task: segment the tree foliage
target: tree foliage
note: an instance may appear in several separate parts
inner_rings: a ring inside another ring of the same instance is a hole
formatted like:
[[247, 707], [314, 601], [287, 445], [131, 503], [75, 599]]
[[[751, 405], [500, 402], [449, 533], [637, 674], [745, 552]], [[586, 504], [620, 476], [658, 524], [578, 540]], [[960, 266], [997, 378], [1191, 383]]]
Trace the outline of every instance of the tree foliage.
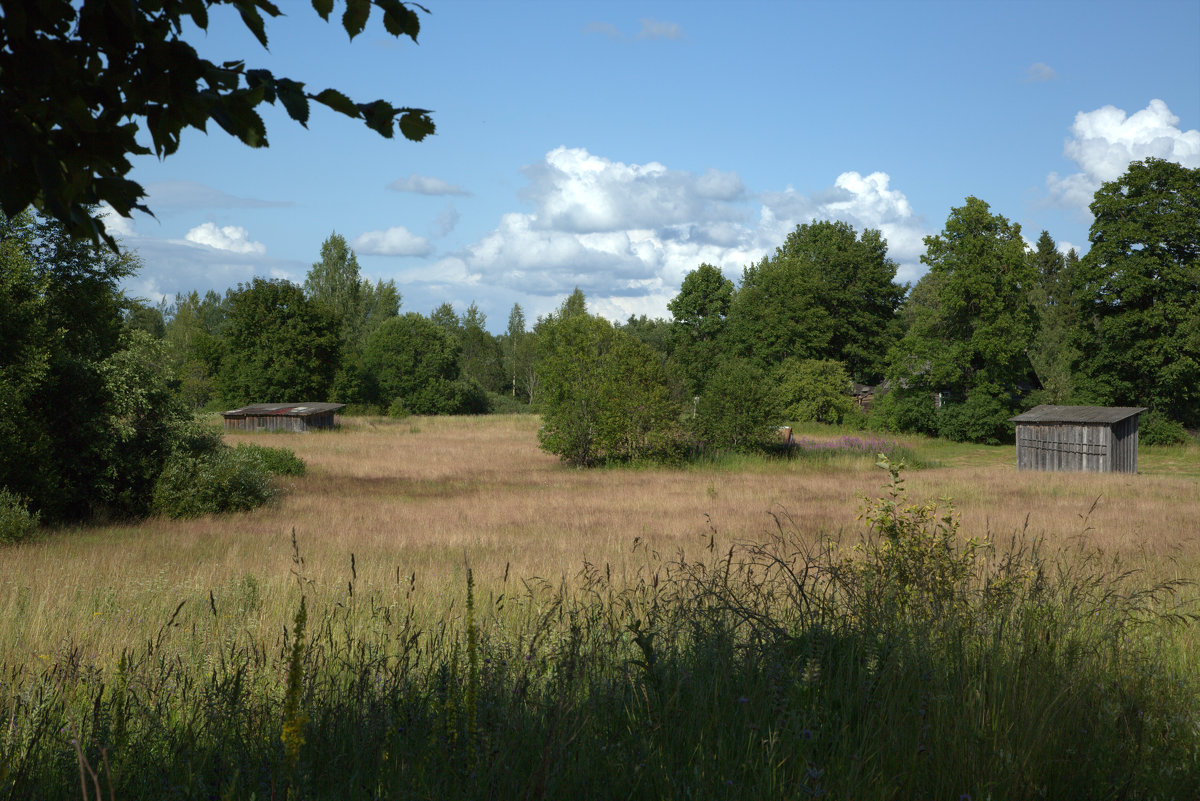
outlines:
[[653, 348], [613, 327], [607, 320], [587, 314], [582, 294], [576, 290], [555, 313], [539, 322], [537, 371], [544, 425], [538, 433], [542, 448], [571, 464], [588, 466], [600, 463], [663, 457], [679, 446], [679, 405], [672, 397], [661, 357]]
[[784, 415], [792, 421], [810, 421], [834, 424], [840, 424], [853, 417], [858, 410], [850, 393], [852, 381], [844, 366], [839, 362], [832, 360], [792, 360], [784, 362], [776, 371], [779, 392]]
[[1033, 378], [1028, 353], [1035, 331], [1036, 315], [1028, 293], [1036, 280], [1018, 225], [991, 213], [987, 203], [969, 196], [963, 206], [952, 209], [942, 233], [925, 238], [927, 252], [921, 259], [931, 268], [923, 305], [913, 310], [910, 327], [891, 353], [889, 373], [894, 382], [917, 390], [947, 391], [958, 401], [976, 392], [1007, 397]]
[[896, 316], [907, 288], [895, 282], [897, 264], [887, 256], [886, 242], [879, 231], [867, 228], [860, 236], [850, 224], [839, 221], [817, 221], [797, 226], [771, 256], [746, 270], [730, 313], [729, 330], [734, 352], [757, 362], [763, 369], [772, 369], [785, 358], [840, 360], [854, 377], [874, 381], [883, 373], [887, 348], [897, 335]]
[[330, 399], [342, 402], [361, 402], [364, 398], [362, 353], [369, 335], [385, 320], [398, 314], [400, 295], [393, 280], [373, 284], [361, 278], [357, 255], [341, 235], [334, 232], [322, 243], [319, 261], [311, 265], [304, 286], [307, 297], [327, 311], [335, 321], [340, 335], [340, 361], [330, 391]]
[[[115, 3], [104, 0], [3, 0], [0, 4], [0, 119], [4, 120], [0, 153], [0, 209], [10, 217], [33, 205], [63, 224], [71, 235], [105, 240], [116, 249], [93, 207], [104, 201], [125, 217], [134, 209], [146, 210], [143, 187], [126, 177], [131, 169], [130, 156], [153, 153], [161, 158], [177, 151], [184, 128], [206, 129], [211, 120], [250, 147], [266, 147], [268, 134], [257, 110], [262, 104], [280, 104], [294, 121], [306, 126], [313, 102], [358, 120], [389, 139], [397, 127], [404, 138], [419, 141], [435, 131], [427, 109], [394, 106], [385, 100], [357, 103], [335, 88], [312, 92], [304, 83], [235, 61], [216, 64], [201, 57], [183, 37], [185, 23], [207, 32], [210, 12], [224, 6], [237, 11], [244, 26], [265, 49], [268, 42], [265, 19], [283, 14], [270, 0], [199, 0], [150, 3]], [[392, 37], [418, 39], [421, 6], [396, 0], [347, 0], [340, 24], [352, 39], [363, 31], [373, 8], [381, 11], [384, 28]], [[328, 22], [334, 4], [331, 0], [313, 0], [314, 11]], [[139, 135], [149, 135], [151, 148], [139, 141]]]
[[1200, 177], [1200, 171], [1156, 158], [1132, 163], [1123, 177], [1102, 186], [1090, 207], [1095, 220], [1090, 229], [1091, 250], [1083, 257], [1073, 281], [1079, 311], [1073, 341], [1079, 352], [1078, 367], [1085, 394], [1095, 402], [1150, 406], [1190, 425], [1200, 423]]
[[726, 322], [722, 354], [750, 360], [761, 370], [770, 370], [787, 358], [822, 358], [828, 354], [832, 333], [831, 316], [819, 297], [820, 283], [814, 266], [797, 259], [764, 257], [760, 262], [745, 269]]
[[504, 360], [507, 380], [512, 397], [521, 399], [528, 403], [533, 403], [537, 397], [537, 378], [535, 366], [536, 346], [536, 335], [526, 329], [526, 320], [524, 312], [519, 304], [515, 304], [510, 312], [503, 343]]
[[216, 378], [216, 384], [225, 402], [231, 405], [265, 402], [319, 402], [327, 399], [340, 361], [340, 328], [337, 320], [328, 309], [309, 300], [300, 287], [287, 281], [255, 278], [249, 285], [241, 285], [228, 297], [228, 315], [223, 327]]
[[364, 351], [363, 362], [368, 374], [367, 401], [398, 412], [417, 414], [454, 414], [487, 412], [487, 400], [481, 388], [473, 382], [459, 380], [460, 344], [440, 326], [413, 311], [384, 322], [371, 336]]
[[492, 392], [501, 392], [505, 387], [505, 374], [501, 344], [486, 328], [486, 315], [481, 312], [476, 303], [472, 301], [458, 320], [458, 335], [461, 349], [460, 366], [462, 377], [475, 382], [486, 390]]
[[363, 288], [357, 256], [342, 236], [334, 232], [322, 242], [319, 261], [313, 264], [307, 274], [304, 284], [305, 293], [312, 300], [324, 306], [337, 320], [341, 329], [343, 347], [352, 348], [359, 343], [365, 321]]
[[746, 359], [733, 358], [722, 362], [717, 368], [699, 399], [695, 416], [691, 421], [692, 431], [703, 446], [716, 451], [729, 450], [743, 452], [761, 449], [773, 441], [782, 412], [780, 394], [765, 372]]
[[672, 359], [678, 364], [693, 395], [699, 394], [721, 358], [722, 336], [734, 295], [734, 284], [716, 267], [705, 262], [684, 277], [679, 293], [667, 304], [673, 320], [671, 344]]
[[1071, 276], [1079, 260], [1073, 250], [1066, 256], [1059, 252], [1053, 239], [1047, 231], [1042, 231], [1030, 258], [1038, 279], [1030, 291], [1030, 298], [1037, 315], [1037, 326], [1029, 351], [1029, 358], [1041, 388], [1036, 400], [1054, 404], [1067, 404], [1075, 398], [1075, 385], [1072, 365], [1078, 359], [1078, 352], [1072, 347], [1070, 339], [1075, 319], [1075, 308], [1071, 288]]
[[177, 395], [164, 341], [122, 323], [126, 304], [116, 284], [136, 266], [130, 257], [98, 250], [69, 236], [60, 223], [26, 214], [0, 221], [0, 487], [27, 501], [29, 510], [52, 522], [84, 519], [95, 516], [134, 517], [147, 514], [158, 478], [169, 455], [203, 440]]

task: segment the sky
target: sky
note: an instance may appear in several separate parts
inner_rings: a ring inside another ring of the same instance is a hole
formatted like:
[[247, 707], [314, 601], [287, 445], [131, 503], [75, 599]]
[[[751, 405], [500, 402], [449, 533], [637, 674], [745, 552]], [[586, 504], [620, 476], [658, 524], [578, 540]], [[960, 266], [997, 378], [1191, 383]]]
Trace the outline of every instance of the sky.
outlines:
[[285, 0], [287, 16], [268, 21], [265, 51], [231, 13], [213, 13], [207, 32], [188, 28], [184, 37], [214, 62], [236, 59], [306, 83], [311, 91], [335, 86], [360, 103], [378, 99], [432, 110], [438, 134], [419, 143], [384, 139], [361, 124], [315, 104], [307, 129], [271, 106], [262, 106], [270, 147], [251, 150], [212, 123], [207, 133], [189, 129], [169, 158], [137, 157], [130, 177], [144, 186], [153, 215], [106, 219], [125, 247], [137, 251], [143, 266], [124, 286], [128, 294], [154, 302], [191, 290], [220, 292], [258, 276], [302, 282], [326, 238], [336, 231], [354, 247], [364, 279], [396, 281], [404, 310], [425, 313], [447, 301], [460, 313], [475, 301], [493, 333], [502, 331], [516, 302], [530, 321], [555, 309], [576, 286], [585, 292], [590, 310], [617, 321], [634, 314], [660, 318], [688, 272], [707, 261], [736, 282], [745, 267], [773, 252], [799, 223], [837, 219], [884, 233], [901, 282], [914, 282], [925, 272], [923, 237], [939, 233], [952, 209], [974, 195], [1020, 226], [1031, 244], [1046, 229], [1062, 247], [1087, 252], [1091, 196], [1102, 182], [1117, 179], [1131, 161], [1153, 156], [1200, 168], [1200, 1], [942, 0], [844, 0], [840, 2], [636, 2], [425, 0], [419, 43], [389, 38], [377, 13], [353, 42], [336, 22], [323, 23], [306, 1]]

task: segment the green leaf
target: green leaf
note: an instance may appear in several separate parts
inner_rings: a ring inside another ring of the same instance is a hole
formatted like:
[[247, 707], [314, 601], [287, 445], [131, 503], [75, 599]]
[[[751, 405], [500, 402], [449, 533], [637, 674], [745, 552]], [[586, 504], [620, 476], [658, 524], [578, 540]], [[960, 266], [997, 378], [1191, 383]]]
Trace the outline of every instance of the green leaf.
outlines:
[[371, 7], [369, 0], [346, 0], [346, 9], [342, 18], [343, 27], [352, 39], [362, 32], [369, 16]]
[[384, 25], [388, 33], [396, 37], [409, 36], [415, 43], [420, 29], [420, 21], [418, 15], [398, 0], [377, 0], [377, 4], [384, 10]]
[[358, 107], [345, 95], [339, 91], [334, 89], [326, 89], [311, 98], [316, 101], [332, 109], [348, 116], [358, 118], [360, 114]]
[[207, 31], [208, 21], [207, 6], [204, 0], [184, 0], [183, 4], [185, 13], [191, 16], [194, 24], [199, 28]]
[[308, 100], [303, 90], [303, 83], [287, 79], [280, 79], [276, 84], [276, 90], [279, 98], [291, 118], [306, 126], [310, 111]]
[[413, 141], [421, 141], [427, 136], [436, 133], [435, 125], [427, 110], [415, 109], [403, 109], [403, 113], [398, 122], [401, 134], [407, 139]]
[[333, 0], [312, 0], [312, 5], [315, 11], [320, 15], [323, 20], [328, 21], [328, 20], [333, 8]]
[[379, 133], [386, 138], [393, 138], [393, 118], [396, 110], [388, 103], [382, 100], [378, 100], [360, 107], [367, 126]]
[[243, 22], [264, 48], [268, 48], [268, 40], [266, 35], [264, 22], [257, 9], [243, 4], [239, 4], [239, 9]]
[[261, 90], [262, 99], [269, 103], [274, 103], [276, 99], [276, 82], [271, 72], [264, 69], [254, 69], [246, 71], [245, 75], [249, 88], [253, 90]]

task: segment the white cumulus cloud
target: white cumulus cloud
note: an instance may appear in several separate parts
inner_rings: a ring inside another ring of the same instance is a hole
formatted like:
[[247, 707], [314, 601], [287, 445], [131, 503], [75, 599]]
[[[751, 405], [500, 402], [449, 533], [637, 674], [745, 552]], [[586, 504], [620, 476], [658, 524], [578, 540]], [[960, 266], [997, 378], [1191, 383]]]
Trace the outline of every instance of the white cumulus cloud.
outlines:
[[657, 227], [726, 218], [729, 214], [728, 203], [740, 199], [746, 192], [737, 174], [712, 170], [701, 175], [669, 170], [661, 163], [626, 164], [590, 154], [586, 149], [559, 147], [549, 152], [543, 162], [524, 169], [531, 186], [522, 194], [538, 206], [536, 221], [540, 227], [581, 233]]
[[532, 212], [503, 214], [493, 230], [443, 261], [430, 275], [411, 274], [409, 282], [431, 286], [468, 278], [472, 285], [508, 290], [527, 297], [531, 313], [551, 309], [576, 286], [583, 290], [593, 311], [618, 320], [633, 314], [663, 315], [686, 274], [704, 262], [716, 265], [735, 280], [741, 269], [773, 251], [797, 225], [815, 220], [845, 220], [860, 230], [878, 228], [889, 241], [889, 253], [901, 264], [900, 280], [915, 280], [926, 232], [902, 191], [891, 186], [887, 173], [843, 172], [829, 187], [810, 195], [791, 190], [752, 196], [735, 172], [673, 170], [658, 162], [624, 163], [592, 154], [585, 149], [560, 147], [523, 171], [530, 183], [521, 195], [533, 205]]
[[1183, 131], [1178, 128], [1179, 118], [1172, 113], [1164, 101], [1154, 98], [1146, 108], [1129, 115], [1123, 110], [1109, 105], [1096, 110], [1077, 114], [1063, 153], [1080, 167], [1080, 172], [1062, 176], [1055, 172], [1049, 175], [1046, 182], [1052, 198], [1061, 205], [1086, 210], [1103, 182], [1115, 180], [1125, 172], [1131, 162], [1151, 157], [1173, 161], [1190, 168], [1200, 167], [1200, 130]]
[[799, 193], [789, 187], [785, 192], [764, 193], [759, 232], [762, 246], [767, 250], [778, 246], [797, 225], [816, 220], [840, 220], [851, 224], [860, 232], [869, 228], [879, 230], [887, 241], [889, 256], [899, 263], [898, 280], [913, 281], [922, 270], [918, 260], [924, 252], [924, 236], [930, 232], [915, 213], [903, 192], [890, 186], [890, 176], [882, 171], [865, 175], [849, 170], [838, 175], [832, 187], [809, 195]]
[[370, 255], [393, 256], [426, 256], [433, 252], [433, 247], [429, 240], [413, 233], [403, 226], [395, 226], [382, 231], [378, 230], [365, 232], [354, 239], [352, 245], [356, 251]]
[[251, 241], [247, 230], [243, 227], [230, 225], [218, 227], [214, 222], [206, 222], [188, 231], [185, 235], [185, 239], [190, 242], [221, 250], [244, 254], [265, 254], [266, 246], [259, 242]]

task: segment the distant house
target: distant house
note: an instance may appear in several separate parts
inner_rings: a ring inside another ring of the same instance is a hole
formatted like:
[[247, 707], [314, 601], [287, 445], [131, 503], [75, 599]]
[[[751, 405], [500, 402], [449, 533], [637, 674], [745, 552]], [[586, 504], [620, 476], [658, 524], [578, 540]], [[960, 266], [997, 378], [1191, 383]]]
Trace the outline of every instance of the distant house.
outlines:
[[875, 396], [876, 387], [870, 385], [853, 382], [851, 388], [851, 394], [857, 406], [864, 412], [869, 412]]
[[1042, 405], [1009, 419], [1016, 425], [1017, 466], [1019, 470], [1117, 472], [1136, 473], [1138, 456], [1138, 415], [1147, 410], [1143, 407], [1107, 407]]
[[344, 407], [344, 404], [332, 403], [308, 403], [306, 404], [256, 404], [228, 411], [223, 413], [225, 429], [248, 431], [277, 430], [306, 431], [312, 429], [325, 429], [334, 427], [334, 413]]

